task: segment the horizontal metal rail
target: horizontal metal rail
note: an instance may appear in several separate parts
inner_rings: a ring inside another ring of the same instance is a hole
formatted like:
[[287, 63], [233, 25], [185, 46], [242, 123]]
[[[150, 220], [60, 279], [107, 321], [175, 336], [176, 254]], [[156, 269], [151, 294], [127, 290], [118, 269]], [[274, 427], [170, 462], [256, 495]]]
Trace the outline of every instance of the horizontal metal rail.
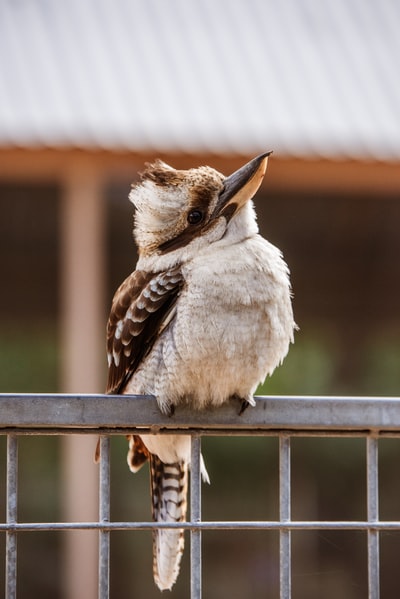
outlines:
[[[380, 575], [379, 537], [381, 531], [400, 531], [400, 521], [383, 521], [379, 519], [378, 450], [378, 439], [382, 437], [400, 437], [400, 398], [344, 397], [299, 397], [285, 396], [256, 398], [256, 406], [239, 415], [239, 404], [233, 400], [220, 408], [199, 412], [192, 411], [188, 406], [181, 406], [170, 416], [161, 413], [154, 398], [147, 396], [132, 396], [49, 394], [0, 394], [0, 434], [7, 434], [7, 520], [0, 524], [0, 532], [6, 533], [6, 599], [16, 599], [17, 536], [21, 531], [99, 530], [99, 599], [109, 599], [109, 575], [110, 533], [119, 530], [152, 530], [156, 528], [176, 528], [191, 531], [191, 599], [201, 599], [201, 533], [205, 530], [278, 530], [280, 537], [280, 599], [291, 599], [291, 532], [298, 530], [347, 530], [366, 531], [368, 540], [368, 599], [379, 599]], [[192, 434], [191, 520], [183, 523], [123, 522], [109, 521], [110, 483], [110, 435], [132, 433], [166, 434]], [[101, 434], [99, 521], [92, 522], [17, 522], [17, 499], [18, 437], [22, 435], [64, 435], [75, 434]], [[279, 437], [279, 489], [280, 501], [279, 520], [253, 521], [201, 521], [200, 463], [201, 437], [207, 435], [262, 435]], [[299, 521], [291, 519], [291, 438], [296, 436], [365, 437], [366, 447], [367, 520], [353, 521]]]
[[161, 413], [153, 396], [44, 394], [0, 394], [0, 431], [38, 434], [83, 433], [103, 432], [107, 434], [133, 432], [161, 434], [165, 432], [186, 433], [192, 431], [202, 435], [217, 434], [277, 434], [285, 431], [291, 434], [357, 434], [374, 433], [381, 435], [397, 435], [400, 431], [400, 398], [279, 396], [257, 397], [255, 407], [249, 407], [239, 416], [239, 403], [233, 400], [220, 408], [194, 412], [189, 406], [179, 406], [171, 417]]
[[157, 523], [145, 521], [141, 522], [111, 522], [106, 524], [101, 522], [67, 522], [53, 523], [49, 522], [29, 523], [0, 524], [0, 531], [8, 530], [17, 532], [73, 530], [100, 530], [109, 531], [165, 529], [206, 530], [297, 530], [378, 530], [396, 531], [400, 530], [400, 521], [394, 521], [308, 521], [291, 520], [289, 521], [202, 521], [197, 522], [193, 521], [178, 523], [171, 523], [163, 522]]

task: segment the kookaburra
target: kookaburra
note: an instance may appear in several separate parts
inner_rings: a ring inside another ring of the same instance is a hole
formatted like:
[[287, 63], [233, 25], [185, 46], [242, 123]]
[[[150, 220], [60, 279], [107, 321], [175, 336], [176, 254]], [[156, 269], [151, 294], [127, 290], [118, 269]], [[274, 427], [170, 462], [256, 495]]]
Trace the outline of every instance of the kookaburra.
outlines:
[[[178, 171], [159, 160], [148, 166], [128, 197], [136, 208], [134, 234], [139, 254], [136, 270], [123, 282], [114, 296], [107, 331], [107, 343], [109, 367], [107, 392], [114, 394], [150, 394], [155, 396], [162, 412], [171, 414], [177, 405], [188, 404], [192, 410], [208, 410], [236, 397], [245, 406], [254, 403], [253, 395], [257, 387], [283, 360], [293, 339], [294, 325], [288, 269], [279, 250], [259, 235], [252, 199], [259, 187], [266, 171], [269, 152], [258, 156], [227, 178], [209, 166]], [[148, 458], [151, 467], [153, 519], [157, 522], [183, 522], [186, 515], [187, 472], [190, 460], [190, 437], [185, 435], [132, 435], [129, 439], [128, 465], [135, 473]], [[155, 581], [160, 589], [171, 589], [177, 577], [183, 548], [182, 529], [155, 529], [153, 540], [153, 564]], [[203, 479], [208, 479], [203, 463]]]

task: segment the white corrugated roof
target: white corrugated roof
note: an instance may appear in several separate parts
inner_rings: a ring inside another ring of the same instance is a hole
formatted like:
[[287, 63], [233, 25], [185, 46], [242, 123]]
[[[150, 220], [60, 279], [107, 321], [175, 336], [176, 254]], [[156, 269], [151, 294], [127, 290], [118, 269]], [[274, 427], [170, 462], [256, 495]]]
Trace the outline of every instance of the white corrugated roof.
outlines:
[[400, 160], [400, 2], [396, 0], [186, 0], [0, 0], [0, 146], [71, 146], [147, 150], [203, 151], [253, 153], [273, 147], [279, 154]]

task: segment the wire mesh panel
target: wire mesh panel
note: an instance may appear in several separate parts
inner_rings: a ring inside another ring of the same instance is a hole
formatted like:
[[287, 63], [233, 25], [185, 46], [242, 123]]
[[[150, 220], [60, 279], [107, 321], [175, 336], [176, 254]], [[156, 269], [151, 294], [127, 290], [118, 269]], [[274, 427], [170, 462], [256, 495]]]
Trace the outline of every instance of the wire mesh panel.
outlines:
[[[190, 599], [202, 599], [202, 532], [206, 530], [222, 531], [233, 530], [269, 530], [279, 532], [279, 569], [280, 599], [290, 599], [292, 592], [292, 534], [296, 531], [363, 531], [367, 537], [368, 599], [378, 599], [380, 595], [380, 532], [385, 531], [400, 531], [400, 521], [379, 519], [379, 438], [400, 436], [400, 398], [334, 398], [280, 397], [258, 398], [257, 407], [238, 417], [236, 405], [230, 405], [209, 413], [192, 413], [186, 408], [179, 410], [171, 417], [164, 416], [159, 412], [154, 398], [143, 397], [47, 395], [0, 395], [0, 432], [7, 435], [6, 506], [5, 522], [0, 523], [0, 530], [6, 534], [5, 589], [6, 599], [17, 599], [17, 539], [20, 532], [70, 530], [99, 530], [99, 599], [108, 599], [110, 595], [110, 535], [117, 530], [152, 530], [155, 526], [190, 530], [191, 543], [191, 576]], [[192, 435], [191, 470], [190, 521], [184, 523], [155, 523], [148, 521], [110, 521], [110, 439], [113, 434], [128, 433], [171, 433]], [[59, 435], [95, 432], [100, 433], [99, 498], [99, 519], [94, 522], [19, 522], [17, 510], [18, 500], [18, 437], [26, 435]], [[279, 518], [274, 520], [203, 521], [201, 508], [201, 437], [212, 435], [240, 435], [275, 435], [279, 440]], [[352, 520], [292, 520], [291, 445], [295, 437], [354, 437], [365, 438], [366, 472], [366, 519]]]

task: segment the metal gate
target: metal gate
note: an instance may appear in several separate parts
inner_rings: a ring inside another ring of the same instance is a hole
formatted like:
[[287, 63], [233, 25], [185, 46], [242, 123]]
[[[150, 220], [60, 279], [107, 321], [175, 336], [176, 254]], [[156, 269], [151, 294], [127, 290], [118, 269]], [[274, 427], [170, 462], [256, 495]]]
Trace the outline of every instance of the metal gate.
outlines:
[[[295, 530], [361, 530], [367, 532], [368, 556], [368, 599], [379, 599], [380, 580], [379, 537], [383, 530], [400, 530], [400, 521], [381, 521], [379, 516], [378, 461], [378, 439], [382, 437], [400, 437], [400, 398], [302, 397], [259, 397], [255, 408], [250, 408], [238, 417], [237, 405], [229, 404], [217, 410], [193, 413], [186, 407], [177, 410], [173, 417], [164, 416], [159, 411], [154, 398], [142, 396], [2, 394], [0, 398], [0, 434], [7, 435], [7, 497], [6, 522], [0, 524], [0, 530], [6, 533], [6, 599], [17, 599], [17, 537], [19, 532], [90, 529], [99, 531], [99, 599], [109, 599], [110, 535], [115, 530], [137, 530], [152, 529], [156, 526], [190, 530], [191, 541], [191, 599], [200, 599], [202, 595], [201, 536], [203, 530], [230, 530], [234, 529], [265, 530], [278, 530], [280, 537], [280, 599], [291, 599], [291, 532]], [[177, 524], [145, 522], [110, 522], [110, 437], [114, 434], [125, 434], [129, 432], [190, 434], [192, 439], [191, 493], [190, 521]], [[101, 441], [99, 516], [96, 522], [56, 522], [25, 523], [17, 521], [18, 439], [20, 435], [78, 434], [99, 433]], [[201, 437], [207, 435], [239, 435], [273, 435], [279, 438], [279, 484], [280, 512], [278, 521], [202, 521], [200, 461]], [[296, 436], [353, 436], [365, 438], [366, 448], [367, 516], [366, 521], [300, 521], [291, 519], [291, 439]]]

